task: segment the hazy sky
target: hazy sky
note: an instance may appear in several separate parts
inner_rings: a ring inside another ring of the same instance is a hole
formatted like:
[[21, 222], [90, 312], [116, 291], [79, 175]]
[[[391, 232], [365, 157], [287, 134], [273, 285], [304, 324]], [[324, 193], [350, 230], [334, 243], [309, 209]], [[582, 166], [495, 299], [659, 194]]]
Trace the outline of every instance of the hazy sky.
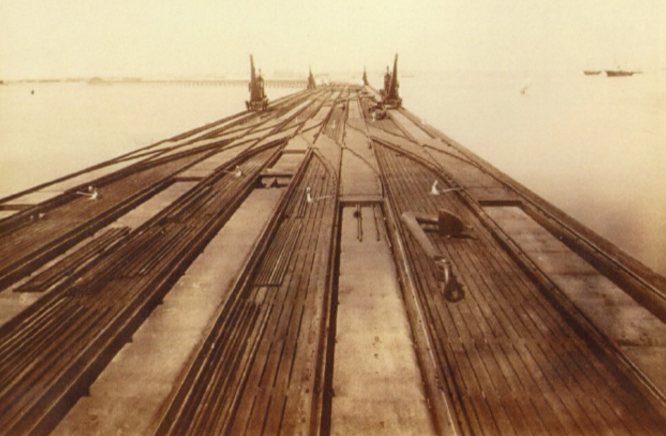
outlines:
[[617, 65], [648, 70], [666, 68], [666, 0], [330, 0], [244, 0], [0, 0], [0, 79], [103, 76], [160, 76], [221, 74], [246, 70], [248, 53], [252, 53], [267, 74], [279, 69], [306, 70], [310, 64], [315, 72], [363, 69], [377, 70], [390, 63], [395, 52], [400, 52], [402, 70], [579, 70], [585, 68], [607, 68]]

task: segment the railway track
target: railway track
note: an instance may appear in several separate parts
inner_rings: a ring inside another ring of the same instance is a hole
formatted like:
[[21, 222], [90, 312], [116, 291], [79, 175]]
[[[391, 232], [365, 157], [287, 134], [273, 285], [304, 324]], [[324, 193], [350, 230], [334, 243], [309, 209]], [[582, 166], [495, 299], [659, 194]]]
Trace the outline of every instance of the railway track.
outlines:
[[163, 435], [208, 434], [293, 434], [301, 432], [312, 434], [319, 428], [323, 394], [324, 346], [321, 342], [326, 335], [327, 311], [330, 305], [330, 287], [328, 282], [333, 233], [336, 217], [336, 178], [315, 154], [311, 153], [306, 159], [281, 208], [281, 213], [274, 219], [269, 241], [258, 254], [249, 273], [233, 292], [230, 302], [224, 308], [156, 434]]
[[[336, 85], [279, 99], [267, 113], [241, 113], [152, 145], [47, 185], [60, 194], [25, 207], [0, 223], [0, 291], [37, 300], [0, 325], [0, 435], [47, 434], [53, 430], [167, 295], [198, 257], [199, 272], [220, 252], [208, 251], [205, 263], [199, 256], [255, 189], [266, 189], [271, 209], [256, 224], [256, 239], [237, 260], [233, 279], [217, 297], [216, 304], [170, 380], [174, 386], [153, 403], [160, 405], [142, 424], [148, 435], [241, 434], [331, 434], [346, 418], [336, 414], [334, 397], [339, 279], [368, 304], [373, 304], [353, 275], [343, 276], [341, 258], [369, 280], [378, 272], [365, 270], [370, 261], [358, 262], [358, 242], [368, 254], [376, 242], [385, 254], [384, 275], [389, 273], [407, 311], [418, 366], [414, 402], [424, 401], [419, 422], [441, 434], [661, 434], [664, 413], [595, 329], [559, 293], [556, 297], [504, 231], [483, 208], [513, 206], [521, 197], [474, 159], [452, 146], [438, 148], [436, 134], [415, 124], [407, 112], [394, 112], [380, 121], [371, 118], [372, 101], [353, 86]], [[442, 292], [441, 272], [402, 216], [435, 215], [444, 208], [470, 227], [464, 234], [445, 237], [425, 227], [425, 239], [449, 261], [450, 271], [465, 297], [455, 302]], [[155, 206], [140, 221], [126, 218], [156, 198]], [[0, 201], [2, 205], [40, 192], [45, 185]], [[360, 399], [346, 392], [337, 404], [349, 406]], [[379, 354], [370, 354], [364, 364], [372, 371]], [[387, 398], [372, 398], [373, 407], [386, 407]], [[354, 333], [345, 325], [348, 350]], [[347, 351], [346, 363], [359, 354]]]
[[[473, 227], [473, 238], [444, 238], [430, 233], [430, 238], [453, 264], [453, 272], [464, 287], [466, 297], [461, 303], [449, 304], [441, 295], [432, 263], [406, 230], [396, 221], [397, 235], [404, 243], [407, 263], [441, 384], [430, 391], [444, 390], [461, 434], [605, 434], [613, 429], [635, 434], [659, 434], [662, 418], [653, 405], [628, 379], [608, 356], [591, 347], [585, 332], [577, 331], [554, 307], [499, 244], [480, 218], [468, 207], [459, 192], [436, 196], [430, 194], [430, 188], [436, 179], [444, 190], [448, 185], [445, 177], [402, 150], [377, 144], [376, 151], [394, 216], [407, 211], [436, 214], [440, 208], [452, 211]], [[416, 315], [412, 312], [413, 328]]]
[[55, 289], [1, 330], [0, 368], [0, 424], [10, 434], [38, 432], [51, 427], [64, 407], [80, 396], [82, 387], [94, 377], [141, 320], [141, 316], [154, 305], [215, 232], [221, 227], [251, 188], [262, 169], [278, 155], [277, 146], [257, 153], [237, 163], [247, 176], [241, 179], [224, 172], [218, 174], [140, 228], [128, 235], [122, 245], [83, 273], [72, 283]]
[[[216, 434], [317, 434], [324, 425], [325, 386], [332, 289], [331, 281], [336, 242], [338, 175], [336, 169], [310, 149], [297, 171], [278, 210], [265, 231], [262, 241], [218, 316], [217, 320], [155, 431], [159, 435]], [[304, 121], [317, 113], [330, 99], [330, 93], [304, 114]], [[324, 123], [316, 128], [329, 134], [331, 123], [341, 123], [329, 114]], [[336, 106], [333, 99], [332, 113]], [[339, 133], [339, 125], [333, 131]]]
[[[322, 102], [314, 95], [288, 99], [288, 107], [280, 107], [242, 132], [239, 146], [230, 141], [193, 147], [191, 142], [181, 146], [189, 149], [179, 154], [168, 148], [169, 157], [152, 154], [147, 162], [106, 184], [96, 184], [103, 192], [103, 202], [75, 196], [50, 207], [47, 218], [9, 227], [0, 237], [5, 239], [2, 249], [14, 253], [4, 258], [5, 284], [10, 284], [72, 245], [97, 232], [112, 220], [172, 183], [173, 177], [194, 164], [232, 147], [239, 148], [234, 155], [180, 198], [137, 229], [111, 227], [21, 284], [15, 290], [21, 292], [49, 291], [40, 299], [0, 328], [0, 422], [4, 434], [43, 434], [53, 427], [73, 403], [86, 392], [89, 385], [162, 297], [255, 186], [262, 171], [277, 160], [288, 138], [283, 135], [271, 138], [304, 111], [318, 110]], [[275, 124], [256, 135], [261, 126], [270, 122]], [[254, 134], [253, 140], [245, 141], [241, 138]], [[232, 122], [228, 127], [232, 129], [238, 126]], [[302, 126], [302, 120], [294, 132]]]
[[[206, 137], [169, 147], [140, 161], [100, 179], [90, 180], [82, 186], [72, 187], [59, 196], [43, 204], [38, 204], [0, 222], [0, 288], [8, 286], [23, 276], [78, 242], [94, 233], [118, 217], [137, 206], [168, 186], [177, 174], [194, 165], [230, 148], [236, 148], [235, 154], [239, 154], [244, 150], [265, 141], [295, 119], [300, 112], [316, 103], [316, 99], [311, 99], [301, 93], [284, 101], [285, 106], [277, 105], [273, 111], [262, 118], [255, 115], [241, 118], [240, 122], [248, 125], [235, 135], [224, 139]], [[100, 201], [89, 201], [90, 197], [79, 194], [90, 185], [103, 192]], [[256, 131], [266, 124], [277, 120], [274, 126], [257, 135]], [[225, 127], [224, 132], [216, 132], [218, 137], [238, 126], [233, 122]], [[301, 111], [293, 114], [286, 113], [298, 105], [302, 105]], [[242, 139], [255, 134], [254, 140]]]

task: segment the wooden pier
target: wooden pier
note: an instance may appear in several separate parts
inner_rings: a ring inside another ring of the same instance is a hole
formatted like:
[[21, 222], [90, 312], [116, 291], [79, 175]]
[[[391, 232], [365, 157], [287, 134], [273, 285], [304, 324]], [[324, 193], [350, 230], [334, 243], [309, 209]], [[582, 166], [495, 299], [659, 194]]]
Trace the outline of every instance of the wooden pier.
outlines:
[[[474, 435], [661, 435], [666, 427], [666, 280], [400, 106], [387, 110], [385, 118], [373, 116], [379, 96], [370, 86], [336, 84], [298, 92], [270, 103], [268, 111], [240, 113], [0, 200], [0, 435], [148, 435], [293, 435], [405, 434]], [[462, 221], [464, 232], [445, 234], [420, 221], [421, 238], [400, 218], [410, 214], [436, 217], [443, 209]], [[436, 261], [446, 260], [446, 287]], [[450, 298], [447, 286], [457, 286], [461, 298]]]

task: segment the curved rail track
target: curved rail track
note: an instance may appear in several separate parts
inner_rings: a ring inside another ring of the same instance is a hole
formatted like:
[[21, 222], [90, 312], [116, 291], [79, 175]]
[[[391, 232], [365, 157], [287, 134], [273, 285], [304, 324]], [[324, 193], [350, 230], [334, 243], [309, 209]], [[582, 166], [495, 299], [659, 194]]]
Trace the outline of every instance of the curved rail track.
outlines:
[[[35, 211], [29, 211], [33, 219], [20, 217], [6, 224], [2, 233], [2, 269], [5, 286], [21, 278], [64, 250], [102, 229], [114, 219], [174, 182], [174, 177], [194, 164], [234, 147], [238, 149], [231, 157], [184, 195], [137, 229], [112, 226], [17, 287], [18, 292], [51, 290], [40, 299], [0, 328], [0, 423], [5, 434], [41, 434], [52, 428], [72, 404], [87, 391], [88, 386], [168, 290], [254, 187], [261, 173], [278, 158], [288, 138], [281, 134], [284, 127], [292, 123], [298, 129], [304, 124], [294, 122], [300, 114], [318, 110], [327, 92], [292, 98], [262, 117], [251, 115], [239, 122], [250, 125], [242, 131], [238, 140], [214, 140], [228, 131], [212, 132], [170, 148], [143, 161], [112, 175], [109, 180], [94, 180], [94, 186], [102, 192], [99, 202], [68, 191], [55, 203], [33, 207], [45, 215], [35, 220]], [[263, 125], [272, 122], [273, 126], [256, 135]], [[230, 131], [239, 126], [233, 121], [226, 126]], [[213, 143], [196, 144], [213, 139]], [[242, 139], [253, 134], [253, 140]]]
[[[310, 106], [316, 103], [302, 94], [296, 94], [265, 116], [249, 115], [226, 125], [223, 132], [214, 130], [205, 135], [162, 149], [143, 160], [101, 178], [87, 181], [83, 184], [71, 187], [55, 198], [28, 208], [15, 215], [0, 221], [0, 288], [9, 285], [74, 244], [90, 235], [167, 187], [178, 173], [222, 151], [231, 148], [246, 149], [280, 131], [299, 114], [286, 114], [295, 105], [308, 101]], [[80, 194], [92, 185], [102, 193], [101, 201], [88, 201], [89, 197]], [[257, 134], [261, 127], [270, 122], [276, 122], [272, 127]], [[233, 134], [234, 128], [238, 128], [237, 122], [248, 126]], [[201, 132], [196, 128], [189, 136], [194, 136]], [[243, 139], [254, 134], [254, 140]], [[106, 164], [111, 165], [118, 160], [113, 160]], [[225, 135], [229, 137], [222, 139], [216, 138]]]
[[232, 299], [224, 308], [156, 434], [164, 435], [207, 434], [273, 434], [318, 433], [323, 397], [324, 343], [330, 300], [329, 270], [336, 216], [336, 178], [316, 155], [312, 153], [305, 161], [301, 170], [272, 226], [273, 230], [249, 273], [233, 292]]
[[590, 348], [586, 333], [575, 330], [499, 244], [482, 219], [468, 207], [460, 192], [451, 191], [449, 195], [431, 196], [430, 188], [436, 179], [444, 190], [449, 185], [445, 177], [400, 149], [378, 145], [376, 150], [391, 206], [396, 216], [408, 211], [436, 214], [439, 209], [451, 210], [473, 227], [472, 237], [446, 238], [430, 234], [438, 249], [452, 261], [454, 273], [465, 289], [466, 298], [461, 303], [449, 304], [441, 295], [432, 263], [397, 220], [398, 236], [404, 242], [406, 258], [441, 383], [431, 391], [445, 390], [461, 434], [604, 434], [612, 429], [633, 434], [658, 434], [663, 418], [609, 357], [596, 348]]
[[0, 421], [4, 429], [17, 434], [48, 427], [53, 420], [52, 415], [81, 393], [81, 387], [105, 362], [141, 319], [141, 313], [150, 309], [210, 237], [220, 228], [254, 183], [254, 178], [277, 154], [276, 146], [262, 151], [238, 163], [247, 177], [239, 179], [227, 173], [198, 186], [196, 190], [136, 231], [128, 235], [122, 245], [83, 273], [73, 282], [54, 290], [2, 329], [0, 368]]

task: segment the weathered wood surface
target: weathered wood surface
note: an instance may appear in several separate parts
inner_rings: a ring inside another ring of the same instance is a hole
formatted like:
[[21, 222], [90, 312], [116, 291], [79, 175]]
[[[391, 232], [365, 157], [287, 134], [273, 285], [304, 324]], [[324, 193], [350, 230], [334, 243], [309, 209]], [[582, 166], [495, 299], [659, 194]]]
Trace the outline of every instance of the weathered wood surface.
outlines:
[[[660, 362], [666, 340], [666, 282], [619, 251], [406, 110], [391, 109], [383, 120], [372, 117], [373, 95], [355, 86], [336, 85], [281, 98], [266, 114], [241, 113], [0, 201], [0, 307], [5, 323], [0, 328], [0, 434], [41, 434], [50, 432], [89, 389], [111, 360], [129, 355], [118, 352], [147, 318], [165, 322], [153, 308], [176, 287], [190, 265], [204, 277], [216, 277], [213, 253], [225, 249], [211, 242], [252, 192], [262, 188], [275, 208], [253, 224], [256, 242], [242, 244], [243, 261], [229, 262], [224, 294], [197, 325], [196, 341], [165, 343], [178, 365], [170, 368], [171, 390], [144, 388], [151, 412], [136, 426], [155, 434], [322, 434], [343, 431], [408, 432], [408, 425], [384, 427], [371, 416], [389, 416], [391, 380], [383, 368], [391, 359], [377, 360], [377, 368], [388, 377], [383, 388], [371, 374], [374, 358], [364, 361], [358, 384], [372, 380], [372, 390], [347, 389], [343, 404], [365, 403], [368, 423], [357, 413], [347, 421], [335, 398], [336, 328], [350, 339], [351, 307], [337, 304], [341, 282], [348, 290], [354, 277], [383, 277], [399, 291], [405, 309], [378, 321], [376, 314], [364, 320], [367, 331], [358, 333], [357, 339], [406, 313], [413, 343], [396, 341], [395, 367], [402, 367], [408, 356], [419, 369], [404, 390], [423, 395], [430, 408], [414, 420], [422, 428], [445, 434], [661, 434], [664, 426], [666, 381]], [[455, 213], [468, 227], [462, 236], [447, 237], [425, 232], [464, 289], [464, 299], [454, 303], [443, 297], [433, 263], [397, 217], [406, 212], [436, 215], [441, 208]], [[116, 406], [108, 422], [133, 422], [141, 413]], [[83, 434], [92, 428], [73, 423], [74, 412], [57, 431]], [[342, 252], [353, 232], [349, 220], [356, 220], [356, 238], [365, 250]], [[371, 249], [377, 241], [384, 260], [373, 267]], [[160, 371], [156, 351], [142, 375]], [[339, 372], [340, 381], [350, 378], [349, 353]], [[88, 185], [100, 191], [99, 199], [86, 195]], [[228, 250], [242, 246], [227, 235]], [[346, 219], [344, 248], [339, 220]], [[104, 400], [96, 397], [94, 406], [103, 409]], [[353, 277], [340, 277], [344, 270], [355, 271]], [[129, 378], [138, 388], [147, 381]]]

